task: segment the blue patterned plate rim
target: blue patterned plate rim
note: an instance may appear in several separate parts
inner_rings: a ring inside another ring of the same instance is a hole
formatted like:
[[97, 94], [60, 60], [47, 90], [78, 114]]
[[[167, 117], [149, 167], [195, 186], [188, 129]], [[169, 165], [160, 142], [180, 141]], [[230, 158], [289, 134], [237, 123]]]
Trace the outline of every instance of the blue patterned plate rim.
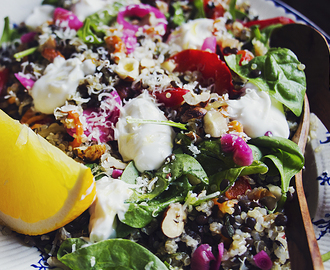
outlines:
[[330, 43], [330, 36], [324, 32], [321, 28], [311, 21], [305, 16], [287, 4], [283, 2], [280, 0], [270, 0], [274, 2], [275, 6], [279, 7], [283, 7], [281, 8], [285, 9], [286, 13], [290, 13], [294, 15], [295, 16], [297, 20], [302, 21], [308, 25], [312, 26], [314, 28], [318, 31], [324, 36], [328, 43], [329, 45]]

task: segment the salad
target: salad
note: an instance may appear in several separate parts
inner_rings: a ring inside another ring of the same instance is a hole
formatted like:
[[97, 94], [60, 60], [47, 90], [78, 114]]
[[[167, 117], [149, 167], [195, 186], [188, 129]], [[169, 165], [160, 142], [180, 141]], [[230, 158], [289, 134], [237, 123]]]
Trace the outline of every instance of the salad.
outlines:
[[22, 24], [10, 28], [10, 19], [6, 18], [1, 42], [0, 75], [0, 109], [29, 127], [71, 157], [91, 168], [96, 182], [96, 198], [91, 206], [79, 217], [60, 229], [41, 236], [20, 236], [44, 252], [49, 266], [70, 269], [290, 269], [290, 261], [285, 234], [287, 219], [284, 209], [294, 192], [289, 180], [304, 167], [304, 157], [297, 145], [290, 140], [299, 122], [306, 88], [304, 66], [288, 48], [269, 48], [269, 39], [273, 29], [294, 21], [281, 17], [260, 21], [247, 2], [233, 0], [153, 1], [123, 0], [72, 1], [56, 0], [44, 0]]

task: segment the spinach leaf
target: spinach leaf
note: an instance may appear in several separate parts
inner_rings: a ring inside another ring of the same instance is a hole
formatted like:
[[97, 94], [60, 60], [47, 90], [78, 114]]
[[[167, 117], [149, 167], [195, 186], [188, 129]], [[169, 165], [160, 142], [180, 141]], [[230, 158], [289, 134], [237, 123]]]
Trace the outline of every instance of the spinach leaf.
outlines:
[[282, 196], [279, 203], [278, 202], [279, 207], [283, 206], [286, 199], [286, 195], [289, 187], [290, 182], [293, 176], [299, 172], [302, 168], [304, 164], [304, 157], [298, 146], [293, 142], [291, 140], [275, 136], [271, 137], [265, 136], [253, 139], [248, 142], [253, 144], [260, 148], [263, 153], [262, 161], [266, 163], [271, 162], [277, 169], [281, 177], [281, 184]]
[[[208, 179], [207, 175], [202, 166], [196, 159], [189, 155], [185, 154], [177, 154], [173, 156], [170, 162], [164, 164], [156, 171], [154, 175], [157, 179], [154, 189], [150, 193], [140, 194], [137, 195], [136, 192], [129, 200], [136, 202], [148, 200], [149, 201], [159, 195], [168, 188], [170, 184], [171, 184], [181, 177], [186, 175], [192, 185], [196, 185], [201, 183], [208, 184]], [[124, 178], [127, 175], [124, 170]], [[123, 181], [133, 181], [127, 179]]]
[[106, 176], [106, 174], [103, 170], [101, 166], [96, 163], [88, 163], [90, 164], [86, 164], [84, 165], [91, 169], [91, 171], [94, 176], [96, 181], [100, 179], [104, 176]]
[[[306, 79], [304, 71], [299, 68], [301, 64], [294, 53], [290, 49], [276, 48], [270, 48], [266, 55], [256, 57], [244, 65], [240, 66], [239, 63], [241, 56], [239, 55], [233, 55], [225, 56], [225, 59], [229, 67], [240, 76], [248, 80], [252, 83], [259, 87], [259, 89], [266, 92], [288, 108], [297, 116], [301, 115], [304, 96], [306, 89]], [[253, 69], [257, 69], [261, 71], [261, 76], [256, 78], [250, 75]], [[251, 68], [252, 64], [255, 68]]]
[[10, 42], [16, 39], [20, 36], [17, 30], [16, 29], [12, 29], [10, 28], [10, 24], [9, 17], [5, 17], [4, 20], [4, 26], [2, 35], [0, 41], [0, 47], [3, 43]]
[[106, 25], [110, 25], [115, 22], [119, 10], [124, 4], [117, 2], [112, 3], [114, 4], [109, 5], [105, 8], [89, 16], [85, 19], [83, 27], [78, 30], [77, 34], [84, 42], [88, 44], [92, 44], [96, 45], [104, 43], [103, 38], [105, 34], [104, 29], [103, 31], [102, 26]]
[[81, 38], [84, 42], [88, 44], [92, 44], [96, 45], [101, 44], [104, 42], [103, 39], [98, 36], [98, 35], [101, 31], [96, 30], [99, 28], [95, 28], [90, 19], [91, 18], [86, 18], [84, 22], [84, 24], [77, 32], [77, 36]]
[[132, 160], [126, 167], [123, 172], [120, 178], [123, 181], [129, 184], [136, 184], [136, 180], [138, 176], [139, 178], [140, 173], [139, 172], [134, 165], [134, 163]]
[[177, 202], [182, 202], [185, 197], [183, 196], [175, 196], [171, 195], [167, 198], [161, 199], [162, 200], [154, 199], [147, 203], [130, 203], [128, 210], [125, 213], [123, 217], [119, 217], [119, 220], [123, 223], [131, 227], [136, 228], [142, 228], [148, 225], [152, 220], [152, 219], [156, 217], [162, 212], [171, 204]]
[[63, 5], [63, 1], [61, 0], [43, 0], [41, 4], [44, 5], [52, 5], [58, 7], [62, 7]]
[[207, 17], [205, 16], [204, 7], [204, 1], [202, 0], [194, 0], [193, 3], [194, 7], [192, 19], [203, 18]]
[[111, 239], [102, 241], [91, 245], [79, 238], [72, 238], [64, 241], [60, 247], [57, 256], [58, 259], [67, 266], [74, 270], [87, 269], [95, 269], [99, 270], [104, 269], [110, 270], [113, 269], [120, 270], [129, 269], [138, 270], [143, 269], [164, 270], [168, 270], [164, 263], [156, 256], [148, 250], [140, 245], [132, 241], [124, 239]]
[[172, 16], [169, 15], [168, 21], [169, 19], [173, 24], [175, 26], [179, 26], [186, 22], [186, 18], [184, 14], [183, 8], [182, 7], [182, 3], [179, 1], [171, 3], [172, 8], [173, 6], [174, 12], [173, 16]]
[[242, 20], [247, 17], [247, 14], [237, 9], [236, 8], [236, 4], [237, 0], [231, 0], [229, 3], [229, 10], [228, 10], [231, 15], [233, 20], [235, 21], [237, 19]]
[[[238, 167], [234, 168], [230, 168], [219, 172], [211, 176], [210, 177], [210, 187], [211, 191], [215, 191], [215, 190], [219, 191], [224, 192], [234, 183], [239, 176], [242, 176], [254, 174], [263, 174], [267, 173], [268, 169], [268, 168], [263, 162], [254, 160], [252, 164], [248, 166]], [[225, 179], [229, 180], [229, 184], [226, 189], [222, 190], [221, 191], [220, 186], [221, 182]]]

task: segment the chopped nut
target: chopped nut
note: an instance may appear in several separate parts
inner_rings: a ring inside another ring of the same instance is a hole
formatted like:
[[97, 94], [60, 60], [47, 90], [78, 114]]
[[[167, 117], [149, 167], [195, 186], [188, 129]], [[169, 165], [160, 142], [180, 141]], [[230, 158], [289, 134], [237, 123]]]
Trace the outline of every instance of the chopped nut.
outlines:
[[208, 101], [210, 98], [210, 93], [208, 92], [203, 92], [200, 94], [195, 94], [191, 92], [189, 92], [183, 96], [184, 99], [186, 103], [193, 106], [199, 104], [199, 103]]
[[228, 131], [227, 119], [222, 115], [222, 113], [216, 110], [212, 109], [213, 110], [208, 111], [204, 117], [203, 119], [204, 123], [204, 129], [206, 133], [211, 135], [211, 137], [217, 138], [224, 134]]
[[174, 238], [178, 237], [183, 233], [185, 222], [187, 215], [187, 214], [182, 204], [178, 203], [174, 203], [170, 205], [165, 213], [165, 216], [162, 223], [162, 230], [165, 235], [170, 238]]
[[185, 111], [181, 117], [181, 121], [184, 123], [188, 122], [188, 120], [193, 119], [199, 119], [203, 117], [207, 112], [207, 110], [203, 108], [199, 107], [193, 107]]
[[90, 146], [85, 149], [79, 148], [75, 148], [74, 150], [76, 155], [83, 160], [87, 162], [95, 162], [95, 161], [100, 159], [102, 155], [106, 152], [106, 146], [104, 145], [94, 145]]
[[120, 59], [116, 68], [115, 71], [121, 79], [131, 81], [135, 80], [138, 77], [139, 73], [139, 63], [136, 59], [132, 58], [124, 58]]

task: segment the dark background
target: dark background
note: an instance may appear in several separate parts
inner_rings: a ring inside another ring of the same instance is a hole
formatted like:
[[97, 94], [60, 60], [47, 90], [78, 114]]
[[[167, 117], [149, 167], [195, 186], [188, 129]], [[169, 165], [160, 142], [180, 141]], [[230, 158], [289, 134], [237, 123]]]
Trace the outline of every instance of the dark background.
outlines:
[[330, 36], [330, 0], [280, 0], [284, 3], [290, 6], [303, 15], [308, 19], [314, 23], [320, 28], [327, 34]]

